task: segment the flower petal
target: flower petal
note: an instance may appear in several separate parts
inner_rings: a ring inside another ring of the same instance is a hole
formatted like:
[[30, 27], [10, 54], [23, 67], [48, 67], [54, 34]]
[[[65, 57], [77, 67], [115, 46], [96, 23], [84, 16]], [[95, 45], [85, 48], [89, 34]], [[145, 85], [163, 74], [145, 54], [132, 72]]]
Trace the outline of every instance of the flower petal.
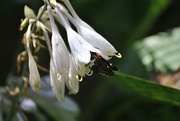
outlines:
[[[107, 56], [111, 56], [116, 54], [113, 54], [116, 52], [115, 48], [104, 38], [92, 29], [81, 24], [72, 17], [63, 7], [59, 5], [56, 9], [56, 11], [58, 14], [62, 11], [67, 18], [72, 22], [79, 32], [81, 36], [81, 38], [83, 38], [81, 42], [84, 47], [90, 51], [95, 52], [101, 55], [104, 59], [108, 60], [111, 58]], [[84, 39], [81, 33], [81, 30], [82, 32], [84, 28], [85, 30], [85, 34], [86, 32]], [[110, 48], [109, 47], [111, 47], [111, 52], [112, 53], [110, 53], [105, 52], [110, 50]], [[108, 49], [106, 50], [106, 47], [108, 44], [109, 46]], [[87, 33], [89, 32], [86, 30], [88, 30], [92, 33]], [[97, 40], [98, 38], [100, 38], [98, 39], [103, 41], [99, 41]], [[92, 37], [94, 39], [88, 39]], [[107, 51], [101, 51], [104, 50], [105, 50]], [[87, 38], [88, 40], [88, 41], [86, 40]], [[89, 26], [88, 23], [87, 25]], [[96, 43], [97, 41], [97, 45]], [[94, 41], [91, 41], [92, 40]]]
[[84, 63], [86, 64], [90, 62], [90, 54], [89, 49], [88, 51], [85, 47], [84, 49], [83, 41], [84, 41], [82, 37], [78, 35], [75, 31], [69, 28], [67, 31], [68, 40], [71, 50], [72, 54], [74, 58], [74, 59], [78, 59], [79, 62]]
[[69, 1], [70, 0], [63, 0], [66, 5], [70, 11], [74, 18], [72, 18], [64, 8], [62, 5], [58, 5], [59, 9], [61, 9], [61, 10], [70, 20], [76, 27], [78, 31], [79, 34], [90, 44], [94, 47], [100, 50], [102, 52], [98, 52], [101, 56], [107, 60], [111, 58], [109, 58], [104, 55], [110, 56], [114, 56], [117, 52], [115, 48], [103, 37], [95, 31], [92, 27], [82, 20], [81, 20], [74, 10], [72, 6]]
[[30, 72], [29, 78], [29, 82], [32, 89], [36, 91], [39, 90], [39, 89], [41, 85], [40, 83], [41, 83], [40, 75], [39, 74], [36, 63], [32, 55], [30, 50], [28, 49], [29, 64], [29, 74]]
[[50, 20], [52, 29], [52, 58], [57, 69], [58, 73], [62, 74], [61, 75], [65, 74], [67, 75], [69, 67], [69, 52], [61, 36], [60, 35], [60, 34], [54, 20], [52, 10], [50, 6], [47, 7], [48, 11]]
[[64, 95], [65, 85], [64, 81], [62, 77], [62, 75], [61, 75], [57, 72], [57, 68], [56, 68], [54, 63], [52, 59], [51, 58], [50, 65], [50, 79], [51, 87], [54, 93], [60, 102], [61, 101], [64, 99]]
[[52, 54], [55, 65], [56, 66], [59, 73], [62, 74], [66, 74], [68, 73], [69, 65], [69, 52], [64, 42], [58, 33], [53, 33], [52, 38]]
[[69, 73], [68, 77], [69, 75], [69, 80], [66, 81], [66, 84], [70, 91], [70, 93], [76, 94], [78, 92], [79, 88], [79, 80], [77, 78], [78, 73], [75, 68], [74, 65], [73, 61], [71, 59], [70, 66]]
[[103, 37], [95, 31], [80, 25], [79, 26], [77, 29], [79, 34], [89, 43], [94, 47], [98, 49], [103, 53], [106, 55], [111, 56], [115, 55], [115, 53], [117, 53], [116, 49]]

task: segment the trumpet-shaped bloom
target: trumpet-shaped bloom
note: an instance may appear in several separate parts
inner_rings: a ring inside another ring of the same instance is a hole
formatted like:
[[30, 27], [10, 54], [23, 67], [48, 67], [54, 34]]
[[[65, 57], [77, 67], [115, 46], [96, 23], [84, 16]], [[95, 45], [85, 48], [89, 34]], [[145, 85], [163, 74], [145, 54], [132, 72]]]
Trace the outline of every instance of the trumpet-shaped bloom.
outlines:
[[62, 21], [66, 30], [67, 34], [68, 41], [71, 51], [75, 64], [76, 69], [78, 72], [80, 76], [84, 76], [85, 75], [87, 70], [90, 67], [86, 66], [90, 63], [91, 59], [91, 53], [89, 52], [93, 52], [98, 53], [104, 57], [108, 58], [105, 56], [107, 55], [105, 55], [98, 49], [94, 47], [86, 41], [76, 32], [72, 29], [67, 21], [67, 20], [63, 14], [61, 13], [61, 9], [57, 6], [55, 9], [56, 12]]
[[50, 69], [51, 83], [54, 93], [55, 93], [59, 100], [63, 100], [64, 95], [65, 81], [66, 80], [68, 80], [69, 68], [70, 63], [69, 58], [69, 52], [60, 34], [54, 21], [54, 20], [51, 7], [49, 5], [48, 7], [48, 11], [51, 24], [52, 30], [52, 57]]
[[[73, 15], [74, 15], [74, 19], [63, 7], [64, 6], [58, 5], [59, 8], [74, 25], [76, 27], [79, 34], [83, 39], [93, 46], [93, 47], [98, 49], [100, 53], [99, 54], [104, 58], [107, 60], [111, 58], [107, 57], [108, 56], [112, 56], [116, 55], [117, 52], [115, 48], [103, 37], [99, 34], [86, 23], [85, 26], [83, 23], [82, 25], [82, 20], [78, 17], [74, 10], [73, 10], [69, 4], [68, 3], [69, 8], [71, 8], [70, 10]], [[67, 2], [69, 0], [63, 0]]]
[[69, 59], [69, 52], [61, 36], [60, 35], [60, 34], [54, 21], [54, 20], [51, 8], [50, 7], [49, 5], [48, 7], [48, 11], [50, 19], [52, 30], [52, 55], [54, 63], [57, 68], [57, 70], [60, 74], [67, 73], [68, 73], [69, 63], [70, 62]]
[[33, 57], [29, 48], [28, 47], [28, 51], [29, 65], [29, 74], [30, 72], [29, 78], [29, 82], [32, 89], [36, 91], [37, 90], [40, 88], [40, 83], [41, 81], [39, 73], [37, 67], [36, 63]]

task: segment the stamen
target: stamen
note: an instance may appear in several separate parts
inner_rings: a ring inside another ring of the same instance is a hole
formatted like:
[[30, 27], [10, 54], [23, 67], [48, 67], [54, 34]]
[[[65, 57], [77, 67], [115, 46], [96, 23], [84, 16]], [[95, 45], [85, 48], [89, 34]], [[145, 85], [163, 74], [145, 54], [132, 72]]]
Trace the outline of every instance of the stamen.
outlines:
[[76, 78], [79, 79], [77, 80], [81, 82], [83, 79], [84, 78], [78, 75], [76, 75]]
[[122, 58], [122, 55], [119, 53], [117, 53], [114, 55], [118, 58]]
[[88, 76], [91, 76], [93, 74], [93, 70], [91, 70], [85, 74]]
[[7, 85], [6, 88], [10, 95], [15, 96], [19, 94], [20, 92], [20, 91], [19, 87], [17, 87], [13, 90], [15, 91], [10, 90], [10, 89]]

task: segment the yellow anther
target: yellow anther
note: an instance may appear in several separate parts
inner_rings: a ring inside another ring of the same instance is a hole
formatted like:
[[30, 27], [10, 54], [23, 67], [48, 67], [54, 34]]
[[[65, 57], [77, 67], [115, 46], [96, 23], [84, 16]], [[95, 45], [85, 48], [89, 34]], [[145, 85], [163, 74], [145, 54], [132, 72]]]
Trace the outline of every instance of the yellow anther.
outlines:
[[114, 55], [118, 58], [122, 58], [122, 55], [119, 53], [118, 53]]

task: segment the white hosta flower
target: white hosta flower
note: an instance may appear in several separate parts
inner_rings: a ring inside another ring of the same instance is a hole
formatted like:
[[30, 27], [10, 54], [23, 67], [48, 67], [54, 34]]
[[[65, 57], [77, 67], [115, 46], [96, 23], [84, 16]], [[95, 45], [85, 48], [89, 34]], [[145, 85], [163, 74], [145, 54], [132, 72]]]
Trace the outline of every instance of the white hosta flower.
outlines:
[[[107, 60], [111, 58], [105, 57], [108, 56], [113, 56], [115, 55], [121, 57], [121, 55], [116, 55], [117, 52], [115, 48], [103, 37], [99, 34], [87, 24], [82, 24], [82, 21], [77, 15], [73, 9], [70, 9], [71, 12], [74, 16], [74, 18], [65, 10], [63, 6], [59, 4], [58, 6], [59, 8], [68, 18], [75, 26], [76, 27], [78, 32], [84, 40], [85, 40], [95, 48], [100, 49], [98, 50], [102, 53], [99, 53], [101, 56]], [[70, 6], [69, 8], [72, 8], [69, 4], [68, 6]], [[67, 2], [68, 0], [64, 0], [65, 3], [65, 1]], [[70, 4], [69, 1], [68, 3]], [[104, 56], [105, 55], [107, 56]]]
[[68, 73], [69, 63], [69, 52], [63, 40], [60, 36], [58, 32], [52, 32], [52, 54], [53, 60], [57, 69], [58, 72], [63, 75], [63, 74], [67, 75], [69, 72]]
[[61, 36], [60, 35], [60, 34], [54, 21], [53, 15], [52, 12], [52, 8], [51, 10], [50, 6], [48, 6], [48, 11], [50, 19], [52, 30], [52, 55], [54, 63], [57, 68], [58, 72], [62, 74], [64, 73], [68, 73], [69, 63], [70, 62], [69, 59], [69, 52]]
[[29, 65], [29, 75], [30, 73], [29, 78], [29, 82], [32, 89], [36, 91], [37, 90], [41, 87], [40, 86], [41, 81], [39, 73], [37, 67], [36, 63], [33, 57], [29, 48], [28, 47], [28, 51]]
[[52, 53], [52, 49], [50, 44], [50, 40], [46, 31], [42, 25], [43, 32], [44, 30], [44, 35], [46, 38], [47, 45], [50, 53], [51, 58], [50, 61], [50, 82], [52, 89], [54, 93], [58, 99], [60, 101], [64, 100], [64, 93], [65, 87], [64, 80], [61, 80], [64, 78], [60, 78], [63, 76], [59, 73], [58, 74], [57, 67], [58, 66], [55, 66], [52, 54], [51, 51]]
[[79, 75], [83, 77], [86, 73], [86, 72], [89, 67], [87, 65], [90, 63], [91, 59], [91, 55], [90, 51], [91, 52], [99, 53], [102, 57], [107, 58], [109, 58], [98, 49], [94, 47], [86, 41], [76, 32], [71, 28], [69, 24], [66, 20], [66, 19], [61, 12], [60, 8], [57, 6], [55, 9], [56, 12], [62, 21], [66, 30], [67, 34], [68, 41], [71, 51], [73, 58], [74, 59], [76, 68], [79, 74]]
[[51, 7], [49, 5], [48, 8], [48, 12], [51, 24], [52, 30], [52, 59], [50, 71], [51, 73], [51, 84], [54, 92], [58, 98], [59, 100], [63, 100], [64, 95], [65, 81], [66, 80], [68, 80], [69, 68], [70, 64], [69, 57], [69, 52], [60, 34], [54, 21], [54, 20]]

